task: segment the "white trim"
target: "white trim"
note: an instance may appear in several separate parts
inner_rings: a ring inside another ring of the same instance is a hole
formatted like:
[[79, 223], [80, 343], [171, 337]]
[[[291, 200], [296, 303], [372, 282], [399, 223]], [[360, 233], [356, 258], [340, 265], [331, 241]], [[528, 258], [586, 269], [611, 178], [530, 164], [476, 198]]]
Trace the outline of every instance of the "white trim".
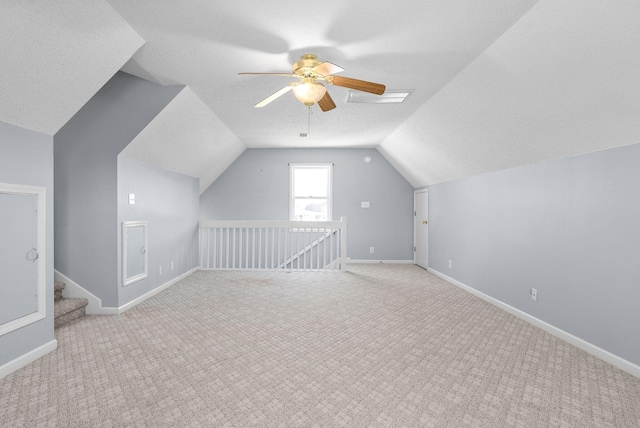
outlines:
[[320, 229], [341, 228], [346, 221], [346, 217], [342, 217], [339, 221], [301, 221], [279, 220], [202, 220], [198, 223], [200, 228], [276, 228], [299, 229], [303, 230], [308, 229]]
[[89, 302], [86, 308], [86, 314], [111, 315], [118, 315], [123, 313], [152, 296], [171, 286], [190, 275], [200, 268], [194, 268], [189, 271], [169, 281], [124, 305], [119, 307], [103, 307], [101, 299], [97, 297], [69, 278], [59, 272], [54, 270], [55, 279], [65, 283], [65, 288], [63, 292], [64, 297], [71, 297], [86, 298]]
[[[414, 190], [414, 196], [413, 200], [414, 204], [414, 208], [413, 231], [413, 252], [414, 264], [426, 269], [428, 266], [428, 241], [427, 244], [427, 266], [423, 266], [420, 264], [416, 263], [417, 236], [417, 221], [418, 223], [417, 214], [417, 205], [416, 200], [418, 194], [425, 193], [427, 194], [427, 208], [428, 206], [428, 188], [418, 189]], [[427, 217], [428, 219], [428, 212]]]
[[414, 260], [367, 260], [363, 259], [359, 260], [358, 259], [352, 260], [353, 259], [348, 259], [347, 263], [350, 264], [414, 264]]
[[[148, 277], [148, 252], [147, 250], [148, 246], [147, 221], [124, 221], [122, 224], [122, 272], [123, 276], [122, 281], [123, 287]], [[144, 261], [143, 272], [132, 276], [128, 278], [127, 267], [127, 258], [128, 228], [142, 227], [144, 243], [142, 249], [144, 257]]]
[[[309, 270], [338, 268], [342, 270], [346, 270], [347, 232], [347, 217], [341, 217], [340, 221], [300, 221], [278, 220], [203, 220], [199, 222], [199, 268], [205, 270], [230, 269], [234, 270], [265, 269], [285, 269], [286, 264], [297, 259], [305, 251], [316, 246], [320, 239], [312, 240], [316, 234], [335, 234], [337, 241], [332, 239], [331, 245], [328, 249], [329, 254], [324, 254], [321, 264], [318, 258], [314, 267]], [[269, 247], [262, 253], [263, 245], [260, 237], [264, 228], [267, 233], [265, 242], [270, 241]], [[339, 265], [327, 260], [327, 256], [337, 258]], [[302, 253], [293, 249], [304, 244]], [[308, 270], [307, 266], [293, 268], [293, 270]], [[283, 256], [287, 261], [283, 263], [279, 262]], [[247, 239], [250, 233], [254, 234], [251, 240]], [[271, 263], [267, 259], [262, 257], [271, 257]], [[274, 239], [269, 240], [269, 232]], [[237, 261], [234, 255], [238, 255]]]
[[167, 282], [160, 286], [129, 302], [124, 305], [117, 308], [119, 314], [123, 313], [146, 300], [151, 297], [166, 289], [197, 271], [200, 269], [198, 268], [194, 268], [189, 271]]
[[0, 193], [19, 195], [31, 195], [36, 196], [37, 200], [37, 242], [36, 246], [37, 270], [37, 311], [25, 315], [10, 321], [0, 324], [0, 336], [46, 318], [47, 311], [46, 262], [46, 188], [42, 187], [13, 184], [0, 183]]
[[636, 377], [640, 378], [640, 366], [635, 364], [599, 347], [569, 333], [505, 303], [481, 292], [446, 275], [429, 267], [428, 271], [450, 283], [457, 286], [470, 293], [541, 329], [598, 358]]
[[118, 315], [118, 308], [110, 307], [102, 307], [102, 300], [78, 284], [74, 281], [58, 271], [54, 269], [54, 281], [65, 283], [65, 287], [63, 290], [63, 296], [67, 298], [84, 298], [88, 300], [88, 304], [85, 309], [87, 314], [98, 315]]
[[26, 353], [15, 359], [1, 366], [0, 367], [0, 379], [2, 379], [51, 352], [57, 350], [57, 340], [55, 339], [35, 349]]

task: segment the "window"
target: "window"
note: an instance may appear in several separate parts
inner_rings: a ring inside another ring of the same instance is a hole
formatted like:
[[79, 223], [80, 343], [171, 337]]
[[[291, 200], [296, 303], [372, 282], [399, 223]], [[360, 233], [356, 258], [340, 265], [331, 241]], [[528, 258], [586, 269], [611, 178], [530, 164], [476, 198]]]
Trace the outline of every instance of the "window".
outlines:
[[332, 164], [321, 164], [290, 164], [290, 219], [297, 221], [330, 221], [332, 218]]

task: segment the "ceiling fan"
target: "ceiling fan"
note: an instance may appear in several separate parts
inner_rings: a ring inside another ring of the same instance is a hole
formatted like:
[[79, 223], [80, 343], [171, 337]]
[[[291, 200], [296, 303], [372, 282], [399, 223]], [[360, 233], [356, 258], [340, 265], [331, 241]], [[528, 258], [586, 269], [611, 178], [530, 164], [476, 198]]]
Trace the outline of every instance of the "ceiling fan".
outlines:
[[293, 90], [295, 97], [304, 104], [310, 107], [317, 102], [321, 109], [325, 112], [334, 109], [336, 105], [324, 86], [320, 81], [339, 86], [380, 95], [384, 93], [386, 87], [381, 84], [345, 77], [333, 75], [344, 71], [344, 69], [330, 62], [321, 62], [315, 54], [304, 54], [300, 60], [293, 64], [293, 73], [266, 73], [242, 72], [238, 74], [265, 75], [272, 75], [298, 78], [300, 80], [286, 86], [253, 106], [257, 108], [265, 106], [286, 93]]

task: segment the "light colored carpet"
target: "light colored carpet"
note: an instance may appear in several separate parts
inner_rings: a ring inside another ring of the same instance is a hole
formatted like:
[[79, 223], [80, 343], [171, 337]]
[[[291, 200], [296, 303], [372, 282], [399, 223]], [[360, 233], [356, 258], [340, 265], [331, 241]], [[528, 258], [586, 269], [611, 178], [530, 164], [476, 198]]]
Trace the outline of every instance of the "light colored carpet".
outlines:
[[350, 265], [349, 272], [198, 272], [120, 316], [89, 316], [57, 330], [59, 349], [0, 381], [0, 427], [297, 427], [640, 427], [640, 380], [601, 361], [447, 283], [413, 265]]

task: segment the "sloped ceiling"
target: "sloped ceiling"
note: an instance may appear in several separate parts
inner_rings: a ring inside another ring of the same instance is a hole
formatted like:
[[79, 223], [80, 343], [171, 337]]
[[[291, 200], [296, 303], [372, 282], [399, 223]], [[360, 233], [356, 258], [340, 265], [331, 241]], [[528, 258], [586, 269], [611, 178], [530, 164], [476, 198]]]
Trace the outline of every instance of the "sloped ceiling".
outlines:
[[379, 149], [415, 187], [543, 161], [582, 154], [640, 142], [640, 1], [541, 1], [448, 84], [424, 104], [380, 145]]
[[158, 166], [188, 175], [200, 178], [200, 190], [201, 194], [246, 148], [237, 138], [207, 107], [190, 88], [185, 87], [138, 135], [120, 154], [125, 157]]
[[[206, 185], [246, 147], [375, 147], [416, 187], [536, 162], [640, 142], [640, 2], [633, 0], [606, 2], [599, 0], [411, 0], [400, 2], [352, 0], [328, 0], [318, 5], [289, 0], [229, 2], [157, 0], [71, 0], [63, 3], [10, 0], [3, 3], [0, 18], [0, 45], [4, 57], [13, 59], [2, 67], [0, 120], [52, 134], [120, 67], [127, 72], [160, 84], [180, 84], [189, 87], [133, 144], [128, 154], [180, 172], [197, 156], [198, 161], [189, 174], [197, 174]], [[291, 82], [287, 77], [237, 75], [241, 71], [286, 72], [303, 53], [314, 53], [345, 68], [343, 75], [386, 84], [387, 88], [414, 90], [403, 104], [346, 104], [347, 89], [328, 86], [337, 108], [324, 114], [314, 105], [310, 119], [310, 137], [302, 138], [298, 134], [308, 131], [308, 110], [289, 93], [261, 110], [252, 105]], [[220, 142], [210, 153], [202, 149], [202, 141]], [[152, 135], [161, 148], [149, 146]], [[215, 171], [207, 175], [206, 163]]]
[[144, 43], [143, 39], [103, 0], [67, 0], [63, 2], [43, 1], [3, 0], [0, 5], [0, 119], [4, 122], [50, 135], [55, 134], [130, 58]]
[[[317, 6], [289, 0], [230, 2], [154, 0], [150, 1], [108, 0], [111, 4], [148, 42], [123, 70], [165, 84], [187, 84], [238, 137], [248, 147], [375, 147], [407, 118], [489, 46], [532, 6], [536, 1], [429, 1], [419, 0], [397, 2], [350, 0], [328, 0]], [[339, 107], [325, 114], [315, 105], [311, 119], [311, 138], [301, 138], [299, 134], [308, 130], [308, 110], [290, 94], [261, 109], [252, 108], [256, 103], [290, 83], [290, 78], [267, 76], [238, 76], [241, 71], [291, 72], [291, 65], [305, 53], [313, 53], [346, 69], [345, 76], [383, 83], [390, 89], [414, 89], [412, 94], [403, 105], [376, 105], [346, 104], [347, 89], [331, 86], [329, 90]]]

